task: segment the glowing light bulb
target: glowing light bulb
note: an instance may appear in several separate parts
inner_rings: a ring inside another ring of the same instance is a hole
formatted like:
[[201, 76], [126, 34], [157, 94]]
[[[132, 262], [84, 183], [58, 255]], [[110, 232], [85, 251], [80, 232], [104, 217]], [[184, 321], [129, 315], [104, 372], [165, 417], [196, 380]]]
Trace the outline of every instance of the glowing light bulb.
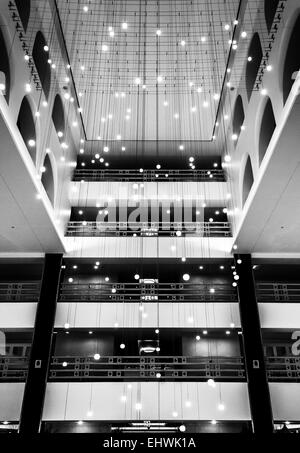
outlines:
[[190, 279], [190, 275], [188, 274], [183, 274], [182, 278], [183, 278], [184, 281], [189, 281]]
[[128, 24], [125, 22], [122, 23], [122, 28], [123, 30], [127, 30], [128, 28]]
[[99, 360], [100, 359], [100, 355], [101, 354], [98, 353], [94, 354], [94, 358], [95, 360]]
[[209, 378], [211, 379], [208, 379], [207, 383], [210, 387], [215, 388], [216, 384], [214, 380], [215, 379]]

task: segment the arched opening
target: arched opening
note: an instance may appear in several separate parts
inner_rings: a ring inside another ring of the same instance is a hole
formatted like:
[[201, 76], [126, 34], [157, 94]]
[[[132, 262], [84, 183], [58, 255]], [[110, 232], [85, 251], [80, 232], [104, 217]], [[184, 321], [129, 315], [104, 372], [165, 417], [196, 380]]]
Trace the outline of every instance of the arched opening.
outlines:
[[36, 159], [36, 131], [34, 118], [28, 98], [25, 96], [22, 101], [17, 121], [17, 125], [27, 148], [31, 156], [34, 163]]
[[239, 95], [236, 100], [234, 109], [233, 118], [233, 133], [239, 136], [241, 131], [241, 128], [244, 122], [245, 117], [242, 99], [240, 95]]
[[54, 182], [53, 171], [50, 159], [48, 155], [46, 155], [43, 165], [44, 169], [43, 170], [41, 181], [44, 187], [50, 201], [51, 201], [52, 205], [54, 204]]
[[63, 104], [61, 98], [59, 94], [57, 94], [55, 98], [52, 113], [52, 118], [57, 134], [61, 135], [61, 133], [63, 134], [60, 138], [65, 134], [65, 121]]
[[262, 47], [258, 33], [255, 33], [252, 38], [249, 49], [248, 54], [248, 59], [246, 67], [246, 88], [248, 100], [250, 99], [255, 83], [260, 66], [263, 55]]
[[38, 30], [35, 40], [32, 53], [32, 56], [37, 70], [46, 99], [48, 99], [50, 90], [51, 80], [51, 71], [50, 66], [48, 63], [49, 56], [49, 52], [44, 50], [44, 48], [47, 44], [43, 34]]
[[250, 156], [248, 155], [247, 161], [245, 166], [243, 182], [242, 197], [242, 199], [243, 207], [247, 199], [252, 186], [254, 181], [252, 166]]
[[264, 5], [265, 18], [268, 31], [270, 33], [271, 28], [273, 23], [276, 12], [279, 2], [279, 0], [265, 0]]
[[10, 72], [10, 68], [8, 55], [5, 41], [1, 29], [0, 30], [0, 89], [4, 95], [7, 102], [9, 104], [10, 88], [11, 79]]
[[22, 23], [22, 25], [25, 31], [26, 32], [29, 20], [30, 14], [31, 5], [31, 1], [29, 0], [15, 0], [15, 3], [18, 10], [18, 13]]
[[300, 68], [300, 55], [299, 51], [300, 33], [300, 14], [299, 14], [291, 35], [288, 46], [284, 64], [283, 77], [283, 99], [285, 103], [289, 95], [292, 86], [294, 82], [296, 73]]
[[263, 159], [274, 131], [276, 127], [276, 123], [272, 105], [270, 98], [268, 99], [265, 106], [261, 124], [259, 138], [259, 164]]

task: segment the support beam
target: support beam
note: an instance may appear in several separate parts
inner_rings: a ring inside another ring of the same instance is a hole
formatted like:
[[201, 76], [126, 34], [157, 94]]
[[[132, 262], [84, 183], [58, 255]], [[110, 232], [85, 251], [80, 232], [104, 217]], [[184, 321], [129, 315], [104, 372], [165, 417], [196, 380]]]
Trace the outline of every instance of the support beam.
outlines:
[[57, 302], [57, 296], [60, 274], [62, 259], [62, 254], [46, 254], [42, 280], [40, 297], [37, 308], [34, 331], [27, 378], [24, 392], [19, 429], [19, 434], [37, 434], [40, 430], [49, 366], [53, 332]]
[[248, 384], [248, 389], [253, 429], [254, 433], [272, 433], [274, 429], [272, 409], [265, 365], [262, 339], [258, 307], [256, 297], [255, 284], [252, 267], [252, 262], [251, 255], [248, 254], [234, 255], [234, 257], [237, 274], [239, 276], [238, 285], [239, 302], [245, 359]]

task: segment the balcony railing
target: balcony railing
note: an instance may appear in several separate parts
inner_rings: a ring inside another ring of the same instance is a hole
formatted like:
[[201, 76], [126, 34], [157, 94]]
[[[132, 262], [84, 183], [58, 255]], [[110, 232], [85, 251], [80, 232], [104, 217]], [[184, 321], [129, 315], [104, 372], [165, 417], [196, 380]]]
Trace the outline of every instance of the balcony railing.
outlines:
[[215, 357], [211, 358], [203, 357], [194, 357], [178, 356], [174, 357], [160, 356], [105, 356], [96, 361], [93, 357], [53, 357], [51, 362], [49, 380], [88, 380], [92, 381], [107, 380], [184, 380], [188, 379], [199, 380], [206, 380], [210, 378], [222, 380], [241, 380], [245, 379], [245, 371], [242, 357]]
[[[138, 380], [200, 380], [213, 379], [223, 381], [240, 381], [245, 380], [245, 372], [244, 361], [242, 357], [199, 357], [177, 356], [160, 356], [104, 356], [97, 360], [92, 356], [54, 356], [51, 360], [49, 380], [54, 381], [69, 381], [73, 380], [82, 381], [87, 380], [91, 381]], [[269, 356], [265, 358], [268, 381], [273, 382], [300, 382], [300, 357], [291, 356], [273, 357]], [[29, 362], [28, 357], [4, 356], [0, 358], [0, 382], [22, 382], [26, 381]]]
[[257, 301], [263, 303], [263, 302], [272, 303], [277, 302], [281, 303], [288, 302], [286, 303], [296, 302], [300, 302], [300, 284], [292, 283], [286, 283], [257, 283], [256, 287]]
[[135, 222], [96, 222], [98, 221], [84, 222], [73, 221], [68, 223], [66, 236], [95, 237], [111, 236], [152, 237], [162, 236], [175, 237], [195, 236], [200, 237], [231, 237], [231, 227], [229, 222], [155, 222], [151, 223]]
[[184, 170], [180, 169], [176, 170], [168, 169], [170, 170], [145, 170], [141, 172], [137, 169], [102, 169], [76, 169], [73, 178], [74, 181], [118, 181], [131, 182], [135, 181], [139, 182], [172, 181], [225, 181], [225, 175], [224, 171], [220, 169], [200, 170]]
[[22, 356], [0, 356], [0, 382], [3, 381], [11, 382], [20, 381], [25, 381], [27, 377], [27, 373], [29, 362], [29, 358]]
[[144, 303], [151, 302], [164, 303], [168, 302], [172, 303], [181, 302], [238, 302], [237, 291], [229, 284], [213, 284], [209, 285], [205, 284], [181, 283], [152, 283], [154, 284], [120, 283], [115, 284], [109, 283], [92, 283], [88, 284], [64, 283], [60, 286], [59, 302], [117, 302]]
[[40, 293], [40, 282], [0, 282], [0, 302], [38, 302]]
[[[117, 301], [140, 302], [148, 301], [171, 302], [206, 302], [238, 302], [235, 290], [230, 285], [210, 284], [211, 285], [199, 284], [180, 283], [142, 284], [120, 283], [114, 285], [102, 283], [104, 284], [65, 284], [61, 285], [60, 294], [60, 301]], [[256, 287], [256, 291], [258, 302], [263, 303], [300, 303], [300, 284], [292, 283], [257, 283]], [[33, 281], [29, 282], [0, 282], [0, 302], [38, 302], [40, 291], [40, 281]]]
[[266, 357], [266, 364], [267, 376], [269, 381], [278, 381], [276, 382], [285, 381], [293, 381], [300, 382], [300, 357], [293, 356], [277, 357]]

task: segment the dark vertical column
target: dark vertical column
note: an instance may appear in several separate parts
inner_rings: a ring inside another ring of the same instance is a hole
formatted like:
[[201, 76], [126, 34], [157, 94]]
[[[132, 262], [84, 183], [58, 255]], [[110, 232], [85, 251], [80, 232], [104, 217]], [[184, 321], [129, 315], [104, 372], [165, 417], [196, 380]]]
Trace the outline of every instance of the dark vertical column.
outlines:
[[40, 298], [37, 307], [33, 337], [27, 379], [24, 392], [19, 429], [19, 434], [35, 434], [39, 432], [41, 423], [47, 381], [50, 359], [51, 347], [55, 317], [57, 302], [57, 297], [62, 258], [62, 254], [46, 254], [45, 259], [41, 288]]
[[254, 433], [273, 433], [273, 417], [269, 389], [266, 372], [258, 306], [256, 298], [255, 284], [253, 275], [251, 255], [248, 254], [234, 255], [237, 276], [239, 276], [238, 284], [238, 288], [240, 312], [247, 375], [249, 398], [252, 418], [252, 422]]

